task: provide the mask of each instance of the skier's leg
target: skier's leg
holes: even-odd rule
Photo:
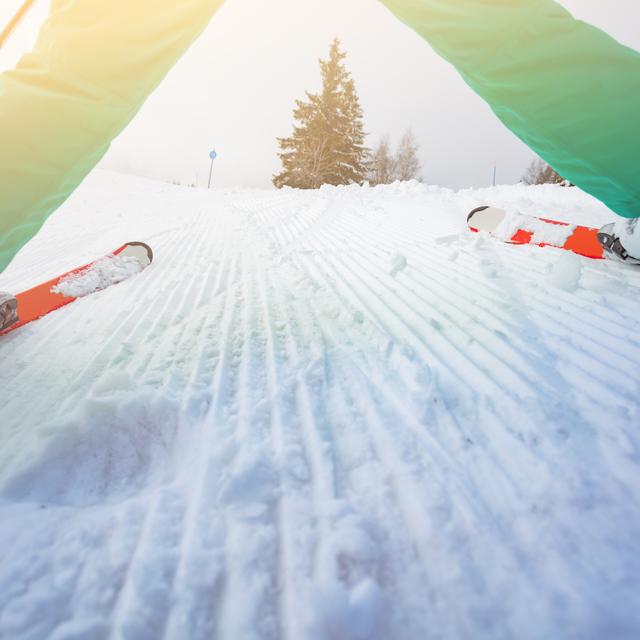
[[[177,60],[204,28],[224,0],[52,0],[50,16],[41,31],[33,52],[23,57],[15,70],[0,74],[0,272],[4,269],[16,253],[39,229],[48,215],[66,199],[107,151],[110,143],[122,130]]]
[[[601,31],[575,19],[554,0],[381,0],[398,17],[428,41],[439,54],[455,65],[467,83],[488,102],[498,117],[519,137],[566,178],[601,200],[622,217],[640,217],[640,163],[637,158],[640,147],[640,53],[623,46]]]

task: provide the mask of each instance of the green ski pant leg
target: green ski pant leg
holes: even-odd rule
[[[621,216],[640,217],[640,125],[640,53],[626,47],[594,27],[576,20],[553,0],[381,0],[395,15],[429,42],[438,53],[455,66],[469,85],[487,101],[501,121],[562,175],[606,204]]]
[[[110,143],[124,128],[169,70],[204,28],[224,0],[53,0],[50,15],[42,29],[33,52],[23,57],[15,70],[0,74],[0,272],[4,269],[16,253],[39,229],[48,216],[69,196],[107,151]]]

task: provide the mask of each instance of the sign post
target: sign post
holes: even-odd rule
[[[208,189],[210,189],[211,185],[212,174],[213,168],[213,163],[217,156],[216,150],[212,150],[209,155],[211,159],[210,173],[209,174]]]

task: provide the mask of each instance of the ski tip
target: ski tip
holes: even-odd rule
[[[120,255],[131,256],[135,257],[146,266],[152,263],[154,257],[153,252],[150,246],[142,242],[133,241],[125,244],[123,249]]]
[[[475,232],[484,231],[493,234],[505,218],[507,214],[505,210],[490,206],[482,206],[471,211],[467,218],[467,223],[470,229]]]
[[[489,208],[489,206],[482,206],[474,209],[469,213],[467,219],[467,223],[469,224],[474,215]]]

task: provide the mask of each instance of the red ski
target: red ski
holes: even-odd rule
[[[0,326],[7,326],[0,335],[10,332],[72,302],[78,298],[103,289],[119,282],[147,267],[153,261],[153,253],[149,246],[140,242],[130,242],[120,247],[111,253],[87,265],[77,268],[15,296],[6,296],[0,302]]]
[[[550,246],[571,251],[577,254],[594,259],[603,259],[605,254],[598,238],[599,229],[579,226],[544,218],[540,218],[519,214],[509,214],[504,210],[492,207],[481,207],[472,211],[467,218],[469,228],[474,232],[485,231],[497,238],[512,244],[533,244],[541,247]]]

